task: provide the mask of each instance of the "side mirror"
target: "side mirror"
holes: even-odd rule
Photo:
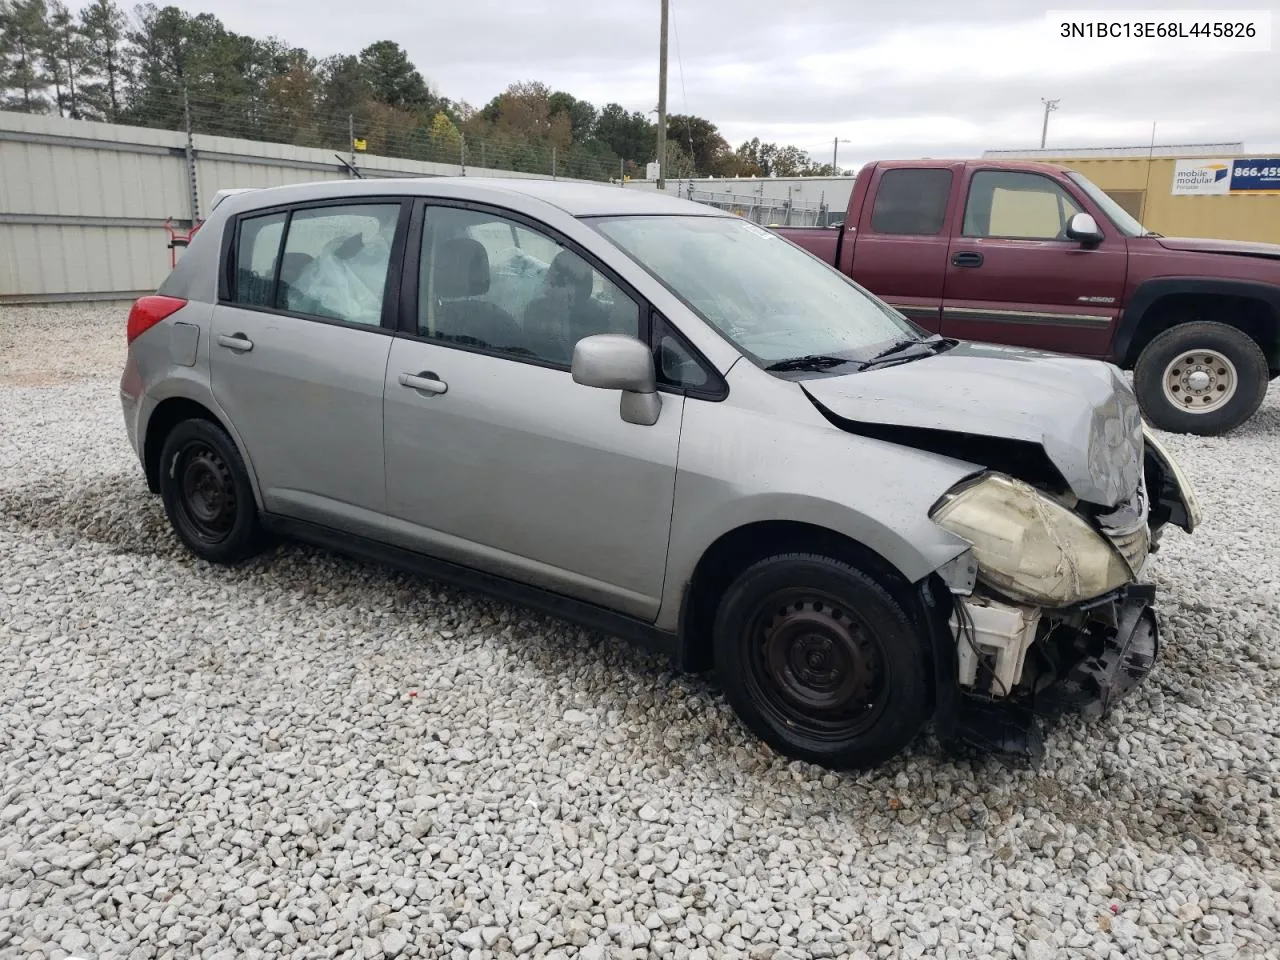
[[[582,385],[611,390],[621,390],[620,416],[626,422],[649,426],[657,422],[661,407],[661,396],[657,393],[655,368],[650,348],[637,338],[618,334],[597,334],[577,341],[572,359],[571,374],[574,382]]]
[[[1066,228],[1066,235],[1068,239],[1077,241],[1083,244],[1090,245],[1099,243],[1103,240],[1103,236],[1094,218],[1090,214],[1081,212],[1072,216]]]

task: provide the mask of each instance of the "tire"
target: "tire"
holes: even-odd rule
[[[191,552],[208,562],[226,565],[239,563],[259,553],[264,545],[264,538],[252,489],[244,462],[235,444],[221,427],[207,420],[189,419],[176,424],[166,437],[161,451],[159,486],[166,513],[175,533]]]
[[[874,767],[899,753],[917,734],[932,711],[926,645],[900,606],[876,580],[849,564],[819,555],[793,553],[761,559],[738,576],[722,597],[713,626],[713,642],[717,675],[728,700],[744,724],[781,755],[835,769]]]
[[[1154,338],[1141,352],[1134,371],[1135,391],[1144,414],[1153,425],[1165,431],[1211,436],[1224,434],[1243,424],[1258,410],[1266,394],[1270,377],[1266,358],[1257,343],[1237,328],[1215,322],[1197,321],[1174,326]]]

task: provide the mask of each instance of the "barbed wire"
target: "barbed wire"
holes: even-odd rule
[[[336,151],[345,157],[354,152],[361,155],[606,181],[613,181],[637,168],[633,162],[610,152],[606,155],[580,144],[564,147],[501,133],[484,136],[468,135],[451,124],[447,134],[432,134],[429,118],[409,118],[383,105],[369,104],[349,113],[312,102],[295,107],[278,100],[216,98],[194,92],[184,96],[178,87],[130,92],[113,121],[122,124],[186,132],[188,109],[192,134],[211,135]],[[352,137],[364,141],[365,149],[353,151]]]

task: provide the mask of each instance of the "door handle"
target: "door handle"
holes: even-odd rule
[[[958,267],[978,267],[982,265],[984,256],[980,253],[967,251],[954,254],[951,259],[952,264]]]
[[[432,371],[423,371],[418,374],[400,373],[398,379],[401,385],[410,388],[432,394],[443,394],[447,392],[447,384],[441,380]]]
[[[253,342],[247,338],[245,334],[238,332],[233,335],[218,335],[217,340],[218,344],[237,352],[247,352],[253,349]]]

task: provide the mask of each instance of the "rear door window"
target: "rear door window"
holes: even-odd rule
[[[296,210],[290,219],[282,255],[275,304],[278,309],[368,326],[380,325],[392,244],[401,208],[400,203],[381,203]]]
[[[952,171],[948,169],[904,169],[887,170],[880,179],[871,219],[871,230],[878,234],[932,236],[940,234],[943,228],[952,182]]]
[[[404,206],[399,200],[368,203],[323,205],[242,218],[236,238],[234,287],[229,301],[243,307],[269,309],[366,326],[380,326],[396,229]]]

